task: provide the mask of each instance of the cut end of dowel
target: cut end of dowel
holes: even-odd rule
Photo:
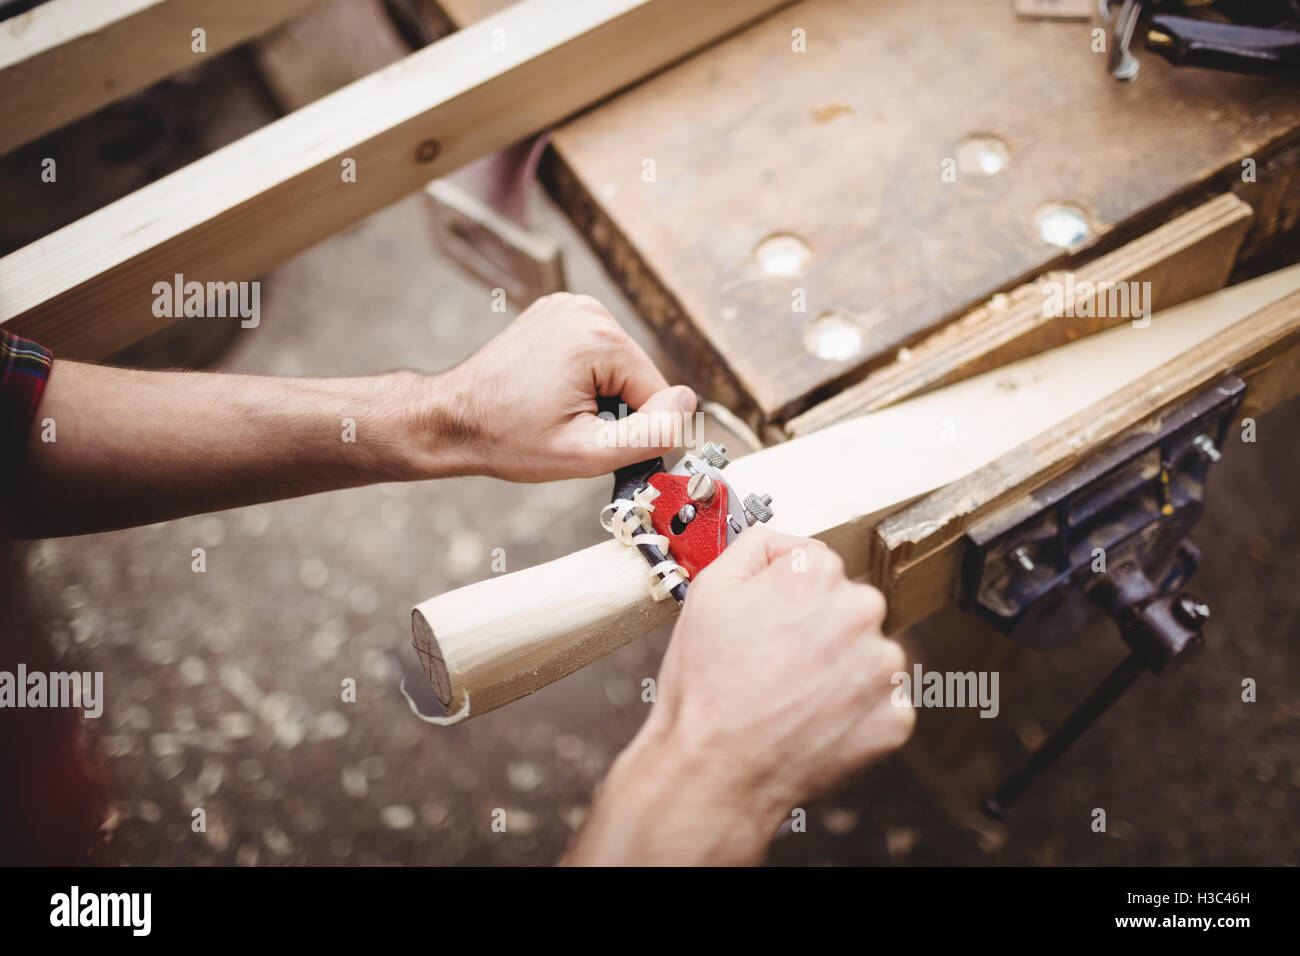
[[[450,712],[452,697],[451,678],[431,625],[418,606],[412,613],[413,646],[416,651],[423,670],[444,709]]]

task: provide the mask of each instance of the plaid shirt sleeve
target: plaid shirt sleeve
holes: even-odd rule
[[[52,363],[52,354],[40,345],[0,329],[0,480],[7,484],[14,478],[33,421],[49,375]]]

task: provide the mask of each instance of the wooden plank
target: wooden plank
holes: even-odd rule
[[[901,631],[957,597],[962,536],[972,523],[1005,503],[1057,477],[1100,446],[1117,440],[1148,416],[1209,385],[1231,369],[1250,386],[1239,417],[1254,418],[1300,391],[1300,293],[1293,292],[1256,312],[1246,321],[1201,341],[1178,357],[990,464],[949,485],[880,523],[875,532],[870,576],[888,597],[890,629]],[[1197,325],[1229,302],[1237,290],[1247,286],[1260,288],[1256,279],[1174,310],[1168,319]],[[1144,330],[1121,327],[1097,337],[1114,355],[1127,348],[1141,347]],[[1299,265],[1262,278],[1280,290],[1300,276]]]
[[[305,248],[468,161],[517,141],[770,11],[780,0],[745,0],[703,7],[688,0],[614,0],[562,3],[528,0],[354,83],[0,260],[0,322],[70,358],[101,358],[171,321],[153,314],[154,285],[181,273],[188,282],[248,280]],[[343,181],[343,162],[355,160],[356,182]]]
[[[1056,268],[1070,267],[1150,230],[1190,199],[1208,199],[1235,184],[1247,202],[1280,182],[1263,176],[1267,156],[1293,142],[1300,129],[1300,98],[1282,81],[1173,67],[1142,50],[1142,78],[1130,85],[1114,82],[1090,47],[1089,25],[1017,19],[1004,0],[808,0],[556,129],[543,177],[699,388],[757,422],[784,421],[892,359],[898,349],[992,296]],[[808,324],[825,311],[843,314],[863,335],[862,351],[843,362],[818,358],[803,345]],[[971,133],[996,135],[1009,149],[1009,162],[992,178],[959,167],[957,182],[942,182],[941,165]],[[1054,200],[1077,203],[1092,222],[1091,239],[1068,252],[1042,240],[1035,223],[1036,211]],[[781,232],[801,236],[812,252],[803,273],[789,278],[765,274],[756,263],[755,249],[764,238]],[[1258,160],[1259,182],[1240,184],[1243,158]],[[793,30],[804,30],[808,53],[791,52]],[[807,312],[791,312],[794,289],[806,291]],[[655,160],[655,182],[641,180],[645,159]],[[1258,237],[1273,236],[1271,219]]]
[[[892,511],[987,465],[1010,472],[1002,457],[1026,458],[1041,472],[1071,460],[1087,448],[1050,440],[1065,422],[1069,438],[1078,420],[1116,421],[1177,398],[1215,368],[1265,361],[1300,334],[1300,267],[1291,268],[1170,310],[1140,330],[1125,325],[868,415],[861,416],[739,459],[727,471],[738,493],[763,489],[774,497],[776,530],[819,537],[840,553],[851,576],[864,575],[875,562],[873,528]],[[672,618],[677,606],[670,601],[654,604],[647,594],[647,568],[640,555],[613,540],[534,568],[485,580],[423,602],[413,613],[414,645],[441,700],[451,711],[471,715],[490,710],[552,682]],[[885,576],[896,599],[906,582]],[[1190,360],[1199,373],[1183,372]],[[907,617],[919,606],[907,601]]]
[[[980,306],[921,341],[894,362],[788,422],[785,431],[795,437],[836,421],[883,407],[1131,320],[1132,301],[1128,313],[1110,307],[1108,294],[1096,295],[1103,283],[1127,289],[1138,283],[1142,308],[1157,312],[1224,287],[1252,218],[1252,208],[1232,194],[1224,194],[1070,273],[1051,273]],[[1052,301],[1059,291],[1061,302]]]
[[[1089,0],[1016,0],[1015,8],[1017,15],[1024,17],[1037,17],[1091,20],[1097,8],[1096,4]]]
[[[53,0],[0,23],[0,152],[6,152],[148,86],[169,75],[222,52],[300,14],[318,0],[104,0]],[[196,51],[192,30],[204,29],[204,51]]]

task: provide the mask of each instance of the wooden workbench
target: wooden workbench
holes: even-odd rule
[[[1025,20],[1002,0],[803,0],[555,129],[542,176],[649,323],[656,328],[690,382],[760,426],[781,425],[872,373],[885,372],[934,331],[990,299],[1057,268],[1072,268],[1120,246],[1203,201],[1232,189],[1255,209],[1243,257],[1295,223],[1300,197],[1295,147],[1300,135],[1300,95],[1292,82],[1173,67],[1141,49],[1142,74],[1132,84],[1115,81],[1092,46],[1093,23]],[[1053,203],[1069,204],[1087,219],[1088,235],[1067,249],[1044,241],[1037,216]],[[460,25],[509,5],[505,0],[440,0],[450,20]],[[781,250],[767,272],[757,251],[772,236],[794,237],[808,252]],[[1002,159],[995,175],[980,174],[981,147]],[[1256,182],[1242,182],[1244,159],[1255,160]],[[1169,287],[1159,308],[1186,297]],[[807,52],[792,50],[800,30]]]

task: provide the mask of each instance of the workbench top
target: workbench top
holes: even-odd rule
[[[1300,95],[1294,82],[1172,67],[1140,48],[1141,75],[1129,84],[1112,79],[1092,34],[1100,22],[1020,19],[1006,0],[804,0],[605,102],[555,130],[544,176],[694,385],[758,423],[782,422],[898,356],[898,350],[1001,291],[1118,245],[1150,228],[1216,180],[1239,182],[1242,158],[1263,156],[1300,133]]]

